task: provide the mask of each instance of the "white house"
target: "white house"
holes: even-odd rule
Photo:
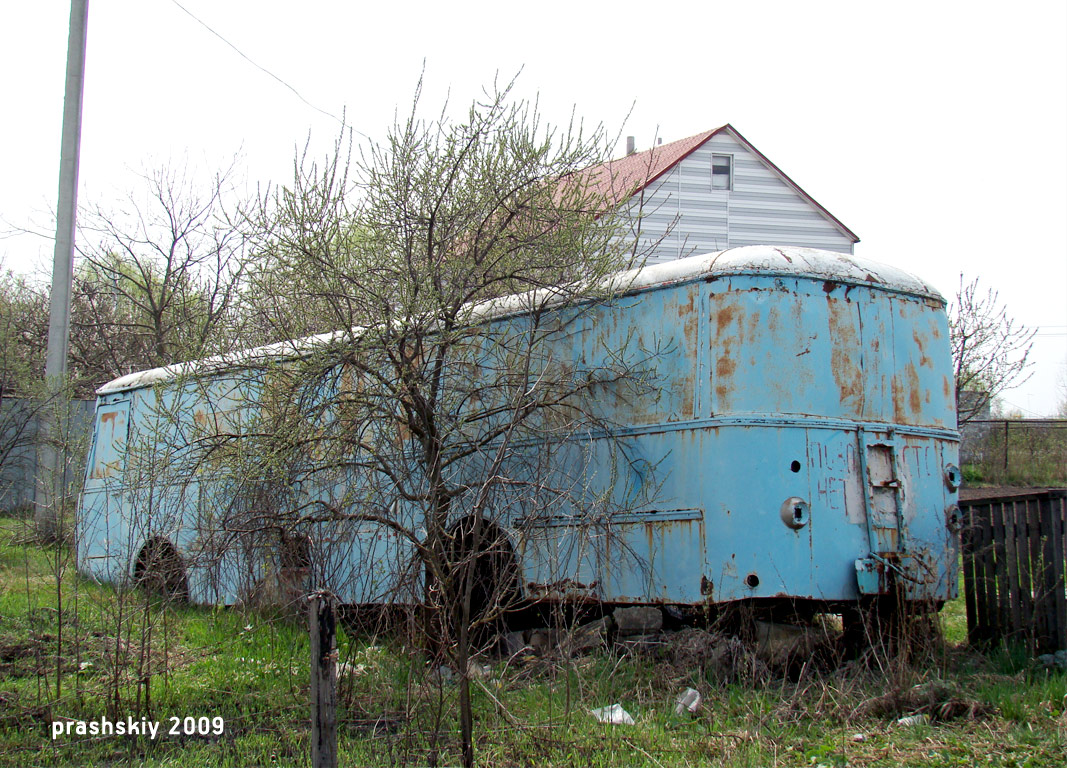
[[[648,244],[657,243],[649,258],[650,264],[699,253],[746,245],[787,245],[812,247],[850,254],[859,238],[733,128],[730,124],[641,152],[632,152],[622,158],[588,170],[586,175],[621,205],[643,206],[640,221],[642,241]]]

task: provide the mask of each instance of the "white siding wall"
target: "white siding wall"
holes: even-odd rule
[[[649,263],[657,263],[689,255],[754,244],[805,246],[852,254],[852,242],[816,208],[805,200],[729,134],[714,136],[645,191],[643,215],[641,220],[642,242],[648,246],[662,239],[649,258]],[[713,153],[733,155],[733,190],[711,190],[711,166]]]

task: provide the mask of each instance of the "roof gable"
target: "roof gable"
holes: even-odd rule
[[[594,191],[602,195],[617,206],[644,190],[715,136],[721,134],[727,134],[733,138],[762,163],[783,182],[813,207],[854,243],[859,241],[859,237],[812,197],[729,124],[683,139],[629,155],[585,170],[581,175]]]

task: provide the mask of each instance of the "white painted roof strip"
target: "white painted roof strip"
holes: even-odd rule
[[[620,273],[609,278],[607,286],[628,293],[701,279],[739,275],[779,276],[812,279],[875,287],[945,302],[937,290],[916,276],[891,266],[845,254],[809,248],[768,246],[746,246],[681,259]],[[99,396],[148,386],[180,377],[210,374],[232,366],[248,365],[295,357],[345,337],[343,332],[338,331],[295,340],[286,341],[224,355],[137,372],[112,380],[97,390]],[[523,312],[534,302],[549,299],[555,291],[542,289],[533,293],[508,296],[484,302],[471,308],[470,321],[487,320]]]
[[[726,276],[738,274],[757,274],[811,278],[860,285],[877,286],[888,290],[917,295],[943,301],[937,290],[916,276],[894,267],[870,260],[835,252],[803,247],[747,246],[677,260],[644,268],[634,282],[635,289],[714,276]]]
[[[179,363],[132,373],[112,380],[95,391],[98,396],[149,386],[181,377],[206,375],[232,367],[292,358],[343,337],[342,332],[336,331],[295,340],[288,340],[246,350],[211,357],[200,360]]]

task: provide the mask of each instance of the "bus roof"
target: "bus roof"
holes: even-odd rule
[[[704,279],[746,275],[811,279],[871,287],[933,300],[944,305],[944,299],[933,287],[919,278],[895,267],[845,254],[809,248],[776,246],[744,246],[701,255],[696,255],[617,274],[610,278],[607,287],[627,294]],[[345,337],[345,332],[337,331],[300,339],[285,341],[228,354],[131,373],[108,382],[95,392],[100,396],[149,386],[181,377],[208,375],[226,368],[297,357]],[[487,301],[473,308],[472,320],[487,320],[520,313],[530,306],[529,296],[513,295]],[[551,290],[542,288],[537,294]]]

